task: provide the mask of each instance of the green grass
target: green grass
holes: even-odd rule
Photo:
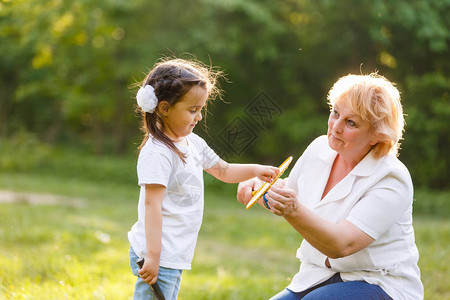
[[[50,205],[46,204],[34,205],[21,198],[17,203],[0,203],[0,299],[131,299],[135,280],[128,267],[128,245],[126,234],[136,218],[138,188],[131,178],[121,183],[118,179],[110,181],[100,178],[67,172],[57,176],[48,172],[0,173],[0,190],[10,190],[24,192],[45,193],[78,198],[72,201],[61,196],[61,203]],[[297,233],[281,219],[257,207],[247,210],[235,200],[235,185],[218,184],[208,178],[204,221],[197,246],[192,270],[184,272],[179,299],[267,299],[286,286],[300,266],[294,255],[301,240]],[[448,256],[450,240],[450,222],[445,211],[450,193],[419,191],[416,195],[416,204],[424,213],[415,215],[416,240],[421,255],[419,262],[425,287],[425,299],[450,299],[448,284],[450,260]],[[105,165],[113,171],[108,160]],[[101,174],[101,161],[97,170]]]

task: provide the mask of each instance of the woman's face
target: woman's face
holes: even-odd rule
[[[370,124],[364,121],[357,115],[353,112],[344,99],[344,101],[336,102],[331,111],[328,122],[328,138],[329,146],[347,160],[352,162],[357,163],[364,158],[364,157],[377,142],[374,134],[370,129]]]

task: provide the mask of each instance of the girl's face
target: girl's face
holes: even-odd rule
[[[343,157],[352,162],[357,164],[370,150],[377,142],[373,133],[370,129],[370,125],[354,113],[345,101],[340,101],[332,108],[328,122],[328,138],[329,146]]]
[[[181,97],[179,101],[174,105],[168,108],[163,114],[163,119],[165,127],[164,133],[175,142],[179,142],[184,137],[190,134],[195,126],[202,118],[202,110],[205,105],[208,98],[208,94],[206,89],[196,85],[191,88],[188,93]]]

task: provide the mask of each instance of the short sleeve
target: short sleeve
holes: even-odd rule
[[[191,134],[191,138],[199,154],[200,154],[202,166],[203,170],[208,169],[216,165],[220,158],[219,157],[208,145],[202,138],[195,134]]]
[[[304,170],[304,164],[311,159],[311,154],[316,155],[320,150],[324,148],[326,142],[327,144],[326,136],[321,136],[312,141],[308,146],[296,162],[289,175],[287,181],[287,187],[294,190],[298,193],[298,188],[297,184]]]
[[[391,173],[380,180],[374,187],[367,191],[363,197],[354,207],[347,218],[347,220],[354,224],[360,229],[376,240],[390,228],[393,224],[399,220],[412,203],[412,185],[407,178],[403,178],[398,174]]]
[[[300,173],[301,170],[304,157],[305,154],[303,154],[296,162],[289,175],[287,179],[287,180],[286,184],[288,188],[293,189],[297,194],[298,192],[298,190],[297,183],[301,174]]]
[[[160,184],[167,187],[168,185],[172,170],[172,163],[170,158],[163,154],[159,152],[151,152],[143,155],[139,157],[137,167],[138,179],[138,183],[141,187],[146,184]]]
[[[203,169],[208,169],[214,166],[219,160],[219,156],[205,143],[205,147],[202,153],[203,153]]]

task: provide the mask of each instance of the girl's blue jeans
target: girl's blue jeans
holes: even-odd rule
[[[164,295],[166,300],[176,300],[179,292],[182,272],[182,270],[160,267],[159,270],[157,282],[161,289]],[[141,279],[138,274],[139,268],[136,262],[137,259],[138,261],[138,257],[131,246],[129,251],[130,261],[130,266],[133,274],[137,277],[137,281],[135,285],[133,300],[157,300],[150,286]]]
[[[301,292],[294,292],[286,288],[269,300],[295,300],[299,299],[308,300],[357,300],[361,299],[370,300],[392,300],[383,290],[380,286],[361,281],[350,281],[344,282],[341,278],[339,272],[323,283]]]

